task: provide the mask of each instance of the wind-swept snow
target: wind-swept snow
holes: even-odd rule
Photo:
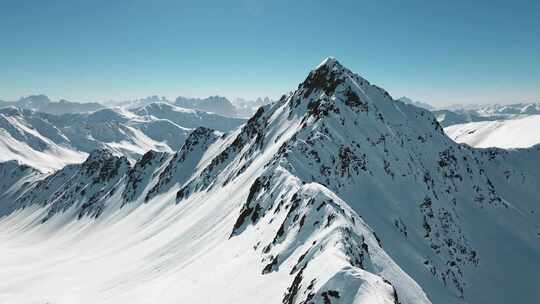
[[[474,122],[449,126],[444,129],[448,136],[457,142],[461,143],[465,143],[475,147],[484,148],[488,147],[511,148],[526,148],[540,143],[540,115],[530,115],[504,120]]]

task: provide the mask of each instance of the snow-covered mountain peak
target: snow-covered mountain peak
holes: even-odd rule
[[[51,101],[47,96],[43,94],[38,94],[40,95],[32,95],[24,97],[22,97],[19,101],[22,105],[33,106],[38,106],[47,104],[51,102]]]
[[[332,66],[337,64],[340,65],[341,65],[338,60],[334,57],[332,56],[328,56],[315,68],[318,69],[324,66],[332,67]]]
[[[47,265],[47,271],[28,274],[27,267],[10,267],[15,258],[0,262],[8,270],[6,277],[21,278],[14,293],[32,291],[41,302],[57,300],[54,294],[77,293],[58,283],[69,277],[80,284],[89,302],[130,302],[157,286],[164,286],[167,293],[156,293],[155,303],[177,303],[179,298],[191,303],[366,303],[505,303],[519,297],[524,303],[537,300],[536,271],[540,265],[539,228],[538,149],[516,150],[476,149],[450,141],[430,112],[401,102],[395,102],[386,91],[366,81],[332,59],[314,69],[293,93],[261,108],[242,126],[223,134],[207,128],[194,129],[177,152],[147,152],[132,165],[109,152],[93,151],[85,163],[68,166],[53,174],[38,178],[32,173],[17,173],[12,163],[5,171],[16,172],[11,180],[20,185],[0,195],[0,201],[18,210],[0,219],[0,230],[16,231],[4,238],[20,248],[19,236],[44,229],[50,240],[62,239],[60,246],[46,244],[62,257],[49,257],[31,246],[21,261]],[[160,106],[140,109],[141,115],[159,117],[170,123],[183,114]],[[100,276],[88,283],[86,273],[100,266],[113,281]],[[32,222],[44,225],[14,225],[28,220],[20,215],[34,210]],[[51,300],[40,294],[53,289]],[[220,275],[207,276],[209,270]],[[71,259],[82,254],[83,259]]]
[[[128,120],[126,116],[120,111],[113,109],[112,109],[106,108],[108,109],[104,109],[96,111],[88,115],[88,123],[106,123],[110,122],[112,123],[124,121]]]
[[[98,149],[91,151],[88,156],[84,162],[85,163],[100,162],[114,157],[114,155],[110,150],[106,149]]]
[[[343,82],[351,81],[352,83],[356,83],[356,85],[369,85],[369,82],[365,79],[352,71],[342,64],[341,64],[339,60],[333,57],[328,57],[322,61],[315,69],[311,71],[306,80],[309,80],[309,84],[315,85],[319,84],[325,79],[330,82],[334,81]]]
[[[221,133],[215,130],[209,128],[203,127],[198,127],[189,134],[185,141],[185,145],[194,145],[201,141],[202,140],[210,140],[215,141],[218,137],[222,135]]]
[[[310,102],[316,99],[323,100],[325,104],[336,102],[341,102],[351,107],[356,107],[365,112],[367,107],[373,103],[378,103],[382,100],[394,102],[390,95],[383,89],[370,84],[367,80],[345,67],[335,58],[330,57],[326,59],[315,69],[310,72],[305,81],[300,84],[295,94],[296,103],[298,103],[298,96]],[[324,106],[329,110],[333,110],[331,106]]]
[[[151,115],[157,111],[177,111],[194,114],[201,111],[199,111],[194,109],[190,109],[179,107],[177,107],[169,103],[161,102],[155,102],[146,105],[140,108],[138,108],[135,110],[141,113],[147,112],[149,116],[150,115]]]
[[[328,57],[319,64],[315,69],[311,71],[305,81],[301,84],[300,84],[299,88],[312,89],[320,89],[324,90],[327,95],[330,95],[331,91],[335,89],[338,85],[342,83],[349,77],[353,75],[353,73],[340,64],[338,60],[332,57]]]
[[[395,101],[387,91],[371,83],[342,65],[336,59],[327,60],[316,69],[311,71],[304,82],[300,83],[297,90],[281,100],[278,104],[288,103],[291,110],[290,116],[297,116],[302,118],[306,123],[329,119],[336,120],[343,126],[355,128],[360,125],[364,125],[368,129],[392,126],[406,132],[417,130],[423,133],[424,128],[435,129],[442,134],[442,130],[431,113],[425,110]]]
[[[130,166],[128,159],[124,156],[117,156],[107,149],[99,149],[91,152],[87,159],[81,165],[81,172],[89,176],[96,176],[95,183],[99,182],[101,183],[109,181],[113,177],[126,172]]]

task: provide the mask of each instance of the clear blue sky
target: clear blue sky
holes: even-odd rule
[[[325,56],[334,56],[351,69],[371,81],[385,88],[395,97],[406,96],[438,105],[454,103],[540,101],[540,1],[473,1],[465,0],[443,1],[392,1],[358,0],[354,1],[258,0],[229,1],[95,0],[89,1],[69,0],[0,0],[0,99],[13,100],[23,95],[44,93],[55,99],[60,98],[82,101],[124,100],[155,94],[169,96],[204,96],[217,94],[232,97],[278,96],[294,88]]]

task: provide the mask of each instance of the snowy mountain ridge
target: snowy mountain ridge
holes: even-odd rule
[[[531,304],[540,294],[533,279],[540,264],[539,226],[540,192],[538,188],[540,155],[539,147],[518,150],[476,149],[451,141],[431,112],[393,100],[389,93],[343,67],[337,60],[330,57],[313,70],[294,92],[260,109],[240,128],[224,134],[202,127],[190,133],[178,153],[148,152],[132,166],[124,158],[105,152],[93,152],[83,164],[74,164],[48,176],[12,162],[0,165],[0,174],[12,180],[0,197],[1,250],[15,255],[0,255],[0,266],[15,281],[0,283],[0,294],[7,294],[6,300],[18,300],[30,289],[36,301],[66,302],[81,294],[80,302],[153,302],[226,303],[506,303],[512,299]],[[28,276],[20,264],[17,252],[37,271]],[[95,268],[103,269],[106,275],[83,275]],[[58,282],[70,278],[73,287],[66,290]],[[36,251],[59,253],[37,259]]]
[[[60,169],[67,164],[83,162],[87,155],[95,149],[107,149],[119,155],[123,155],[133,161],[150,149],[158,151],[171,152],[179,150],[188,134],[197,127],[204,126],[225,132],[233,129],[244,123],[243,119],[225,117],[210,113],[180,108],[168,104],[154,103],[129,111],[118,109],[104,109],[94,112],[56,115],[15,108],[0,109],[0,161],[15,159],[44,171]]]

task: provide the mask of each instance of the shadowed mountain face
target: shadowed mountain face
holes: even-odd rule
[[[519,150],[475,149],[450,140],[431,112],[394,100],[387,92],[342,66],[336,59],[328,58],[310,73],[294,92],[271,104],[261,107],[242,127],[224,135],[207,128],[195,129],[176,153],[148,152],[134,165],[106,151],[94,151],[83,164],[71,165],[48,176],[10,162],[0,166],[0,176],[10,176],[9,184],[1,186],[0,251],[0,261],[1,290],[9,290],[8,300],[30,293],[36,301],[62,302],[66,295],[83,295],[78,302],[102,302],[217,303],[484,303],[533,302],[540,296],[535,278],[540,267],[540,190],[537,186],[539,178],[540,148]],[[66,289],[63,283],[67,277],[76,289]],[[10,284],[8,278],[18,278],[18,284]],[[97,268],[100,274],[87,275]],[[30,275],[26,267],[36,269]]]

